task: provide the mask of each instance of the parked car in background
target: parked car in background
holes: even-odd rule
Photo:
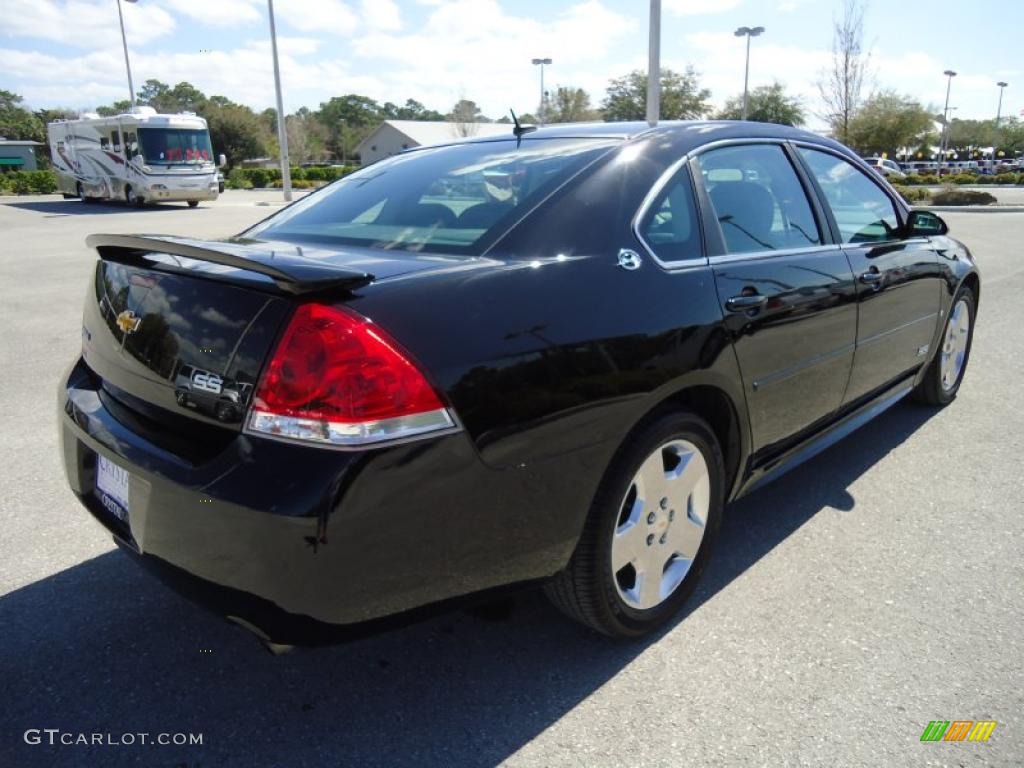
[[[865,162],[877,172],[883,176],[895,180],[902,180],[906,178],[906,174],[901,169],[897,163],[889,159],[877,157],[865,158]]]
[[[308,642],[429,604],[506,587],[541,584],[565,614],[604,634],[629,637],[651,632],[677,615],[707,565],[725,504],[771,481],[909,395],[935,407],[954,401],[968,363],[981,283],[972,256],[933,212],[912,211],[891,186],[850,150],[828,138],[784,126],[730,121],[562,125],[410,150],[357,171],[226,241],[118,234],[89,236],[99,255],[85,302],[81,351],[63,380],[58,412],[65,472],[75,496],[129,554],[177,587],[276,643]]]

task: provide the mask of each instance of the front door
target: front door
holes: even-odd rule
[[[839,155],[807,147],[799,147],[798,152],[822,190],[857,281],[859,308],[857,343],[853,369],[845,403],[852,403],[908,375],[928,359],[939,318],[942,284],[937,256],[927,237],[906,237],[896,206],[886,191],[866,173]]]
[[[851,370],[856,333],[857,309],[852,270],[841,246],[829,244],[822,216],[810,199],[787,148],[777,143],[749,143],[722,146],[703,152],[696,160],[703,189],[703,200],[711,215],[705,216],[710,262],[714,269],[716,286],[744,381],[756,460],[784,448],[839,409]]]

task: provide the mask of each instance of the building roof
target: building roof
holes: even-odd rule
[[[444,121],[385,120],[358,145],[357,152],[365,146],[370,146],[378,133],[385,125],[390,126],[409,138],[412,145],[427,146],[450,143],[464,139],[501,134],[511,134],[511,125],[500,123],[456,123]],[[468,136],[461,135],[464,128]]]
[[[9,140],[0,136],[0,146],[43,146],[42,142],[27,140]]]

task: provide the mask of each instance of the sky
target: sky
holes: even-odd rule
[[[647,66],[648,0],[276,0],[275,9],[286,112],[317,105],[332,96],[354,93],[400,104],[410,97],[444,113],[462,96],[473,100],[493,119],[508,111],[535,112],[539,97],[539,68],[530,64],[533,57],[553,58],[545,73],[546,87],[583,86],[598,106],[610,78]],[[872,86],[897,89],[940,111],[945,97],[945,69],[957,70],[950,99],[953,117],[989,119],[996,115],[999,80],[1007,81],[1002,114],[1020,116],[1024,108],[1023,3],[1018,0],[976,0],[968,5],[950,0],[870,0],[866,16],[865,43],[871,50]],[[812,128],[820,124],[821,107],[815,83],[829,59],[833,19],[841,13],[842,0],[662,0],[662,66],[678,70],[693,64],[717,107],[743,88],[744,41],[732,35],[736,26],[765,26],[766,32],[751,43],[751,88],[777,80],[805,102]],[[143,0],[122,4],[136,90],[149,77],[171,84],[186,80],[207,94],[221,94],[259,110],[275,105],[266,0]],[[4,23],[0,29],[0,88],[22,94],[31,108],[91,109],[128,96],[116,0],[2,0]]]

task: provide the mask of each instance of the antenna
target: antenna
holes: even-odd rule
[[[531,124],[521,125],[518,118],[512,109],[509,110],[514,124],[513,133],[519,141],[524,134],[537,130],[537,126]]]

